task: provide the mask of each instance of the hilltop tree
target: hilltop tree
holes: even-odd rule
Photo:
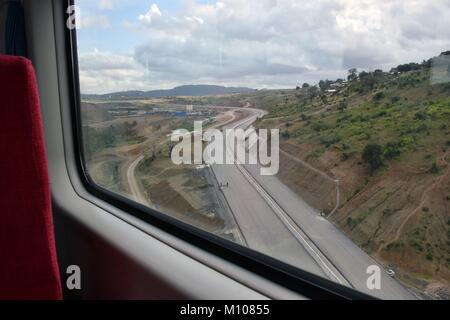
[[[312,86],[308,88],[308,93],[309,97],[311,100],[315,98],[315,96],[316,98],[319,92],[318,88],[316,86]]]
[[[362,80],[366,79],[370,74],[368,72],[364,71],[363,71],[359,73],[359,79]]]
[[[348,77],[348,81],[352,82],[353,81],[357,80],[358,79],[357,70],[356,68],[353,68],[348,71],[349,72]]]
[[[378,81],[382,81],[384,76],[384,74],[383,70],[379,69],[378,69],[373,72],[373,74],[374,78]]]
[[[325,80],[320,80],[319,85],[319,87],[322,92],[327,90],[330,86],[332,82],[333,81],[331,81],[327,79],[327,80],[323,81]]]
[[[371,90],[374,88],[376,81],[374,75],[374,73],[363,71],[359,74],[359,78],[361,82],[362,90],[364,91]]]
[[[319,84],[319,87],[321,91],[325,91],[326,87],[325,82],[324,80],[320,80],[318,86]]]
[[[423,68],[424,68],[428,69],[432,67],[433,61],[433,59],[427,59],[429,60],[424,60],[422,63]]]
[[[404,64],[398,66],[397,69],[400,72],[407,72],[416,70],[420,70],[421,69],[421,65],[417,63],[413,63],[414,62],[410,63]]]

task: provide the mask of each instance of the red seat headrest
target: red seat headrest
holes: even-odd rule
[[[36,78],[31,62],[23,57],[0,56],[0,299],[61,299],[61,289],[59,271],[56,256],[52,215],[50,186]]]

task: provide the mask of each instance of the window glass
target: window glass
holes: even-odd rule
[[[450,298],[450,19],[450,6],[447,0],[420,1],[340,0],[306,1],[284,0],[160,1],[80,0],[69,11],[67,26],[77,28],[82,121],[85,161],[90,178],[97,185],[206,231],[341,284],[383,299]]]

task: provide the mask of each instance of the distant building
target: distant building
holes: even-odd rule
[[[347,84],[347,82],[337,82],[330,84],[330,87],[333,89],[339,89],[345,87]]]
[[[187,116],[187,112],[181,111],[177,111],[176,113],[175,111],[175,116],[178,117],[185,117]]]
[[[398,69],[399,68],[392,68],[389,73],[393,75],[396,75],[400,73]]]
[[[194,110],[194,106],[192,105],[187,105],[186,110],[188,112],[192,112]]]

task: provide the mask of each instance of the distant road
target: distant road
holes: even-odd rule
[[[382,299],[414,299],[413,295],[387,274],[379,264],[370,257],[327,220],[322,217],[302,199],[285,185],[275,176],[260,176],[260,165],[240,165],[235,163],[231,165],[213,165],[212,167],[220,183],[229,183],[229,188],[224,188],[224,193],[235,216],[236,220],[246,239],[249,247],[310,272],[330,279],[341,284]],[[247,107],[243,111],[250,112],[249,116],[225,127],[229,129],[238,128],[247,128],[259,117],[264,116],[264,111]],[[381,270],[381,290],[369,290],[366,284],[368,277],[367,268],[372,265],[378,265]]]
[[[144,155],[141,155],[131,162],[132,163],[128,166],[127,173],[126,173],[131,195],[133,199],[137,202],[142,204],[148,206],[150,205],[147,199],[140,186],[135,173],[137,167],[144,158]]]

